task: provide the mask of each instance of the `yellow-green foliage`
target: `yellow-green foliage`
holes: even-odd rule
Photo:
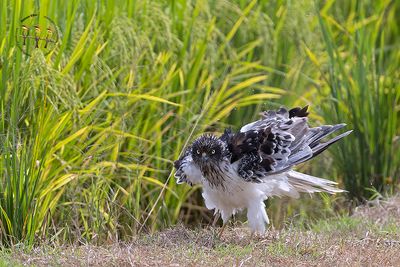
[[[329,72],[328,63],[334,63],[331,53],[346,56],[357,46],[352,35],[374,24],[378,31],[384,16],[392,19],[399,5],[393,1],[377,4],[373,1],[356,9],[342,1],[327,1],[320,7],[311,1],[168,1],[100,0],[42,1],[3,0],[0,5],[0,223],[0,238],[2,243],[11,244],[22,241],[32,244],[36,238],[52,236],[65,240],[98,240],[122,238],[140,231],[152,231],[182,219],[186,222],[200,222],[205,214],[197,187],[176,186],[171,165],[187,143],[204,131],[219,132],[230,126],[236,129],[245,122],[258,117],[258,111],[283,105],[300,105],[313,103],[314,118],[320,124],[329,109],[319,105],[336,103],[339,98],[329,91],[331,78],[344,79],[348,66],[343,66],[340,73]],[[16,35],[20,29],[20,19],[33,13],[51,18],[59,28],[60,39],[55,49],[47,55],[35,50],[30,56],[24,55],[16,45]],[[391,87],[398,76],[398,24],[388,20],[388,33],[376,42],[368,42],[368,58],[379,52],[387,60],[379,59],[396,72]],[[399,125],[393,122],[385,137],[393,137]],[[326,120],[350,121],[346,116],[331,116]],[[348,84],[362,91],[364,85],[349,80]],[[386,162],[391,158],[387,148],[381,159]],[[344,180],[347,173],[337,167],[336,171]],[[399,97],[394,95],[397,118]],[[313,171],[327,174],[324,167]],[[340,46],[340,51],[332,47],[332,43]],[[362,135],[364,128],[360,127],[357,136]],[[356,12],[366,12],[360,17],[355,16]],[[327,35],[326,24],[333,31]],[[382,47],[388,38],[390,46]]]

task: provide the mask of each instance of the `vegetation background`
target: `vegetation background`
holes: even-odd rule
[[[357,1],[337,0],[315,1],[256,0],[214,1],[85,0],[53,1],[0,0],[0,243],[7,246],[22,242],[30,245],[45,239],[57,242],[101,242],[124,239],[141,232],[150,232],[181,222],[192,225],[207,224],[213,216],[203,207],[199,187],[175,186],[172,164],[186,144],[205,131],[222,132],[225,127],[237,129],[246,122],[257,119],[259,111],[277,107],[310,105],[312,125],[346,122],[353,133],[318,159],[300,167],[303,171],[338,181],[350,193],[332,197],[324,195],[295,202],[285,199],[267,202],[276,228],[296,217],[296,223],[306,223],[314,218],[349,212],[354,204],[383,193],[393,193],[399,185],[400,163],[399,119],[400,99],[400,2],[393,0],[374,1],[370,0]],[[51,18],[58,27],[60,39],[55,49],[46,55],[39,48],[28,56],[19,49],[17,43],[21,28],[20,19],[34,13]]]

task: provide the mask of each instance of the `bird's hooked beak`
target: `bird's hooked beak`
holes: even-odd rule
[[[208,156],[204,151],[202,154],[202,159],[206,161],[207,159],[208,161]]]

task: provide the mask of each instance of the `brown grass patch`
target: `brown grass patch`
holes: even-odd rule
[[[192,230],[179,226],[151,235],[144,235],[136,238],[130,242],[101,246],[86,245],[80,246],[61,246],[56,247],[46,246],[35,248],[28,252],[15,248],[6,254],[10,261],[26,265],[49,266],[223,266],[400,266],[400,205],[400,197],[396,197],[389,200],[370,203],[357,209],[353,216],[321,221],[313,225],[308,229],[301,229],[296,227],[280,230],[269,230],[264,237],[250,238],[250,234],[246,226],[240,225],[228,227],[221,240],[217,238],[218,229],[209,228],[205,229]]]

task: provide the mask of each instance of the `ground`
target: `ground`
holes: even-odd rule
[[[212,228],[191,230],[183,226],[179,226],[151,235],[144,235],[129,242],[100,246],[87,245],[58,247],[44,246],[37,247],[30,251],[16,247],[6,251],[2,251],[0,255],[0,266],[18,265],[49,266],[400,266],[400,197],[396,197],[386,201],[375,201],[356,209],[353,215],[326,220],[322,220],[307,227],[302,227],[290,225],[281,230],[270,229],[264,237],[251,237],[245,225],[235,225],[226,229],[221,239],[217,237],[218,229]]]

